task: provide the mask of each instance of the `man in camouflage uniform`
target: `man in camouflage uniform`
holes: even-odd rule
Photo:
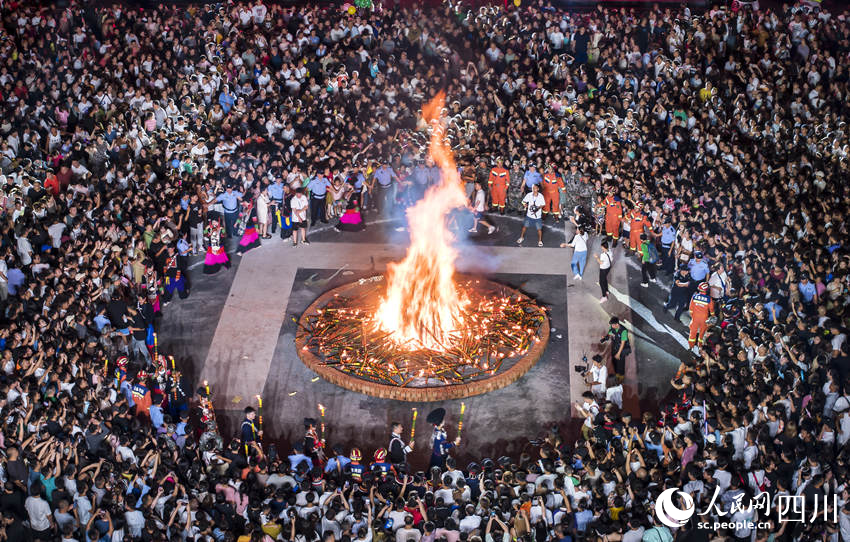
[[[476,176],[476,182],[479,182],[484,189],[488,191],[488,182],[490,174],[492,167],[486,158],[481,158],[478,162],[475,170]]]
[[[564,174],[564,178],[566,189],[566,203],[565,214],[572,215],[576,206],[580,206],[588,213],[592,213],[592,209],[595,191],[593,186],[578,168],[578,163],[572,162],[569,167],[569,171]]]
[[[519,161],[515,159],[510,163],[509,179],[509,183],[507,195],[507,209],[520,213],[524,211],[522,200],[524,195],[523,191],[524,183],[524,170]]]

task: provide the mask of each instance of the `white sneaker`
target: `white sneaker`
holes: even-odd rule
[[[525,238],[521,237],[517,240],[517,244],[522,244],[524,240],[524,239]]]
[[[477,233],[477,228],[472,228],[468,230],[468,232],[473,233]]]
[[[579,274],[575,274],[573,278],[575,279],[573,280],[581,280],[581,276]]]
[[[606,296],[599,298],[599,302],[600,304],[606,302],[607,302],[608,299],[607,296]]]
[[[653,278],[649,280],[651,281],[649,282],[653,283],[657,283],[657,279]]]
[[[493,234],[496,230],[497,229],[495,226],[491,226],[488,230],[488,235],[489,235]]]
[[[644,283],[646,282],[642,283],[641,282],[641,287],[647,288],[648,287],[648,283]]]

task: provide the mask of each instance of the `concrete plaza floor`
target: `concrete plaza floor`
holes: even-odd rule
[[[173,301],[164,311],[160,344],[191,367],[189,374],[198,386],[206,379],[212,389],[225,438],[234,433],[244,406],[256,404],[255,395],[262,394],[266,433],[287,450],[288,443],[302,437],[302,417],[318,417],[317,403],[325,405],[328,444],[355,444],[371,450],[388,444],[390,422],[396,419],[409,426],[413,406],[423,415],[434,406],[445,407],[452,437],[462,401],[417,404],[379,399],[344,390],[320,379],[300,361],[295,350],[293,319],[324,291],[366,275],[383,272],[387,263],[403,258],[408,243],[404,220],[367,218],[367,230],[357,233],[340,233],[325,225],[310,232],[311,245],[296,247],[276,237],[235,260],[233,267],[214,276],[202,275],[200,261],[191,265],[192,291],[189,299]],[[630,322],[634,353],[628,361],[624,397],[625,409],[651,408],[667,390],[680,356],[687,355],[682,345],[685,327],[660,309],[666,295],[664,280],[646,289],[639,287],[639,267],[617,248],[611,275],[612,294],[606,304],[599,304],[598,267],[592,254],[598,251],[599,239],[592,239],[584,280],[574,280],[569,266],[573,250],[557,248],[573,231],[556,222],[544,228],[544,248],[538,248],[529,234],[522,248],[515,243],[522,223],[518,216],[493,217],[500,229],[490,237],[483,232],[461,241],[457,270],[481,275],[518,288],[549,307],[552,331],[549,345],[537,365],[512,386],[465,400],[464,439],[458,456],[515,454],[529,447],[528,442],[558,423],[564,434],[575,429],[573,403],[587,387],[574,369],[585,356],[604,351],[598,341],[608,328],[608,319],[614,314]],[[422,418],[417,427],[415,463],[428,461],[430,430]]]

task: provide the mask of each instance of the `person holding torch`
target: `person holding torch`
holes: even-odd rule
[[[388,455],[390,463],[396,468],[400,465],[407,465],[406,455],[413,450],[414,442],[412,439],[406,445],[402,438],[403,426],[402,422],[393,422],[391,425],[391,439],[388,448],[389,452]]]
[[[427,422],[433,424],[434,428],[432,436],[432,453],[429,465],[429,469],[437,466],[444,470],[446,461],[450,449],[460,444],[460,435],[456,436],[453,442],[448,441],[448,436],[445,430],[445,408],[438,408],[430,412],[426,419]]]

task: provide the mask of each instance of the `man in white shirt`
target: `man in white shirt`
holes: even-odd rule
[[[537,230],[538,242],[539,247],[543,247],[542,238],[542,210],[545,204],[545,200],[543,196],[540,192],[538,184],[534,184],[528,194],[523,198],[522,203],[526,210],[526,215],[520,237],[516,242],[522,245],[527,228],[533,227]]]
[[[35,482],[30,489],[31,496],[26,499],[25,504],[34,538],[41,540],[46,540],[50,539],[50,532],[55,529],[55,525],[51,511],[50,505],[41,496],[45,486],[39,482]]]
[[[302,244],[310,244],[306,239],[307,221],[307,210],[309,207],[309,202],[302,186],[297,189],[290,203],[292,211],[292,226],[294,231],[293,236],[293,246],[297,246],[299,234],[301,239]]]
[[[254,24],[258,25],[262,24],[265,19],[267,13],[267,9],[264,5],[261,0],[257,0],[257,1],[251,9]]]
[[[473,224],[469,231],[471,233],[477,233],[478,225],[480,224],[486,226],[488,229],[488,235],[494,233],[497,229],[495,226],[486,220],[484,213],[486,202],[486,195],[480,182],[475,182],[471,208],[473,215]]]
[[[606,365],[603,362],[603,358],[599,355],[595,355],[593,358],[593,362],[588,372],[588,383],[591,387],[591,390],[596,397],[605,399],[607,386],[606,385],[608,373]]]

